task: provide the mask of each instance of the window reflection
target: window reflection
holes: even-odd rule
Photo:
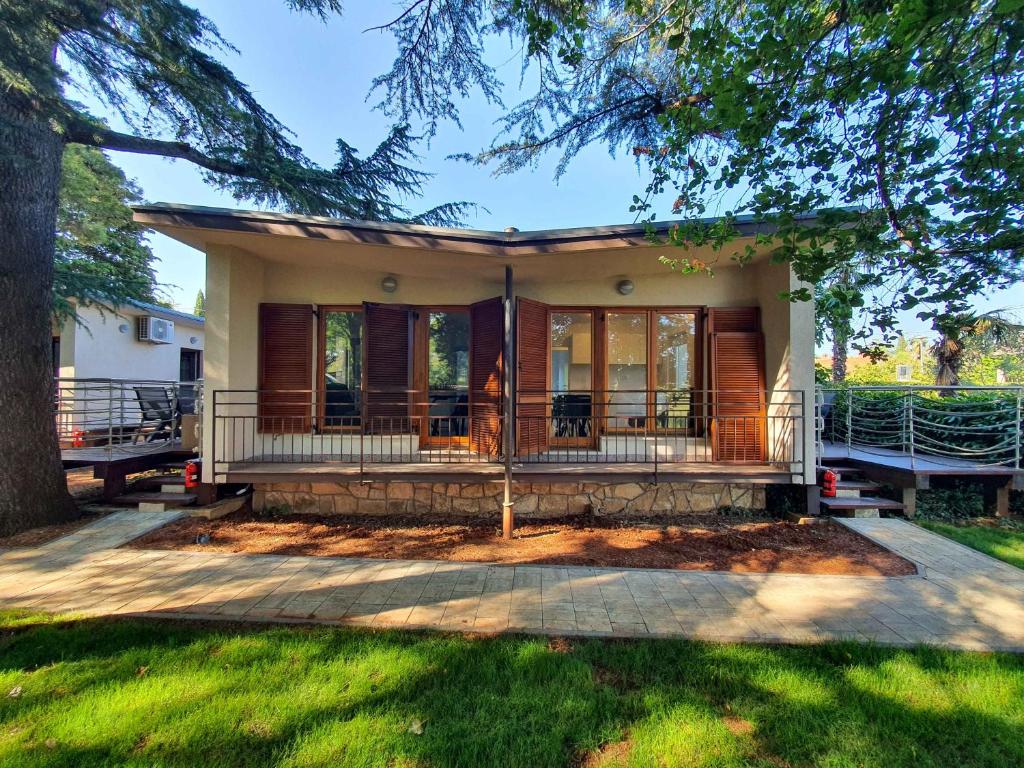
[[[324,356],[325,420],[326,426],[357,426],[360,409],[361,364],[362,350],[362,313],[357,311],[327,311],[324,322]]]
[[[642,428],[646,425],[647,355],[647,313],[608,312],[607,317],[609,427],[613,429],[630,428]]]
[[[696,317],[691,313],[658,313],[656,317],[656,409],[659,428],[678,430],[686,429],[691,416],[692,392],[696,359]]]
[[[469,314],[465,312],[441,312],[429,312],[428,353],[428,370],[429,428],[431,437],[465,437],[468,433],[467,418],[468,414],[469,332]]]
[[[593,343],[592,316],[590,312],[562,312],[556,311],[551,313],[550,355],[552,399],[552,438],[588,438],[592,433],[592,396],[593,380],[592,351]]]

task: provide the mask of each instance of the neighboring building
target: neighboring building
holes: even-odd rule
[[[77,308],[78,320],[69,318],[54,336],[55,376],[64,379],[109,379],[143,381],[193,382],[202,378],[202,361],[205,333],[203,318],[157,305],[139,302],[122,305],[116,312],[93,305]],[[157,337],[155,324],[149,318],[167,321],[168,337]]]
[[[512,447],[513,496],[518,513],[554,515],[586,511],[645,514],[732,506],[762,508],[766,483],[814,485],[814,325],[812,304],[786,302],[778,295],[798,285],[788,265],[769,262],[767,248],[755,241],[763,226],[741,220],[737,252],[751,245],[758,255],[744,268],[707,247],[686,252],[648,243],[644,224],[530,232],[487,232],[160,204],[136,207],[136,220],[207,254],[206,319],[210,334],[206,355],[203,462],[204,481],[254,483],[256,508],[279,506],[321,512],[494,514],[500,509],[506,440]],[[664,255],[718,261],[714,276],[672,274],[658,259]]]
[[[141,398],[164,391],[171,410],[192,413],[196,394],[195,382],[203,378],[204,318],[143,302],[130,302],[119,307],[116,312],[93,305],[77,307],[77,318],[68,318],[53,334],[53,356],[57,390],[58,431],[63,445],[119,442],[136,439],[136,429],[142,421]]]

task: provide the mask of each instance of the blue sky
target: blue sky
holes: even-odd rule
[[[323,23],[312,17],[288,11],[281,0],[195,0],[193,4],[214,21],[239,54],[225,54],[226,61],[269,110],[294,132],[296,141],[311,158],[325,165],[333,164],[335,140],[340,137],[366,154],[385,136],[391,121],[373,106],[378,98],[366,99],[371,80],[389,68],[395,49],[388,33],[362,31],[391,19],[396,11],[391,3],[348,2],[345,15]],[[520,230],[619,223],[634,220],[628,209],[633,194],[642,194],[645,183],[630,155],[621,154],[614,159],[603,146],[593,145],[572,161],[566,174],[556,181],[554,175],[558,154],[549,155],[537,169],[496,177],[489,170],[446,158],[454,153],[473,152],[490,144],[501,109],[476,96],[461,104],[462,128],[444,123],[429,145],[422,145],[420,167],[435,174],[421,198],[407,203],[415,211],[453,200],[469,200],[484,207],[464,222],[469,227],[494,230],[516,225]],[[230,207],[254,207],[205,185],[197,169],[185,162],[113,152],[112,159],[140,184],[146,200]],[[173,304],[189,311],[205,279],[203,254],[155,233],[150,240],[158,259],[157,272]],[[487,51],[506,84],[506,105],[518,102],[522,52],[502,41]],[[978,302],[978,307],[993,308],[1024,305],[1024,285]],[[910,316],[905,323],[907,333],[921,333],[928,328]],[[658,218],[670,218],[668,195],[656,211]],[[533,84],[526,76],[524,94]],[[666,273],[666,279],[684,279]]]

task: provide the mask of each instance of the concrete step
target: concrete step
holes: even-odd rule
[[[879,517],[882,510],[889,510],[903,512],[904,504],[889,499],[874,497],[860,497],[854,498],[834,497],[834,498],[821,498],[822,513],[835,516],[854,517]]]
[[[168,473],[147,477],[139,478],[132,483],[132,491],[159,491],[166,486],[172,486],[184,488],[184,476],[179,474],[172,474]]]
[[[880,486],[869,481],[857,480],[846,480],[840,479],[836,484],[836,498],[859,498],[866,494],[876,493],[880,488]]]
[[[168,509],[193,505],[197,499],[196,494],[184,493],[140,492],[133,492],[115,498],[113,503],[127,505],[137,505],[140,511],[150,512],[157,511],[164,511]]]

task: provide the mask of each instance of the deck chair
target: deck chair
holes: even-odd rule
[[[147,426],[153,425],[153,429],[146,435],[145,442],[151,442],[160,439],[170,440],[180,434],[180,413],[176,397],[172,401],[172,395],[165,386],[138,386],[134,388],[141,413],[141,420],[133,440],[133,444],[138,442]]]

